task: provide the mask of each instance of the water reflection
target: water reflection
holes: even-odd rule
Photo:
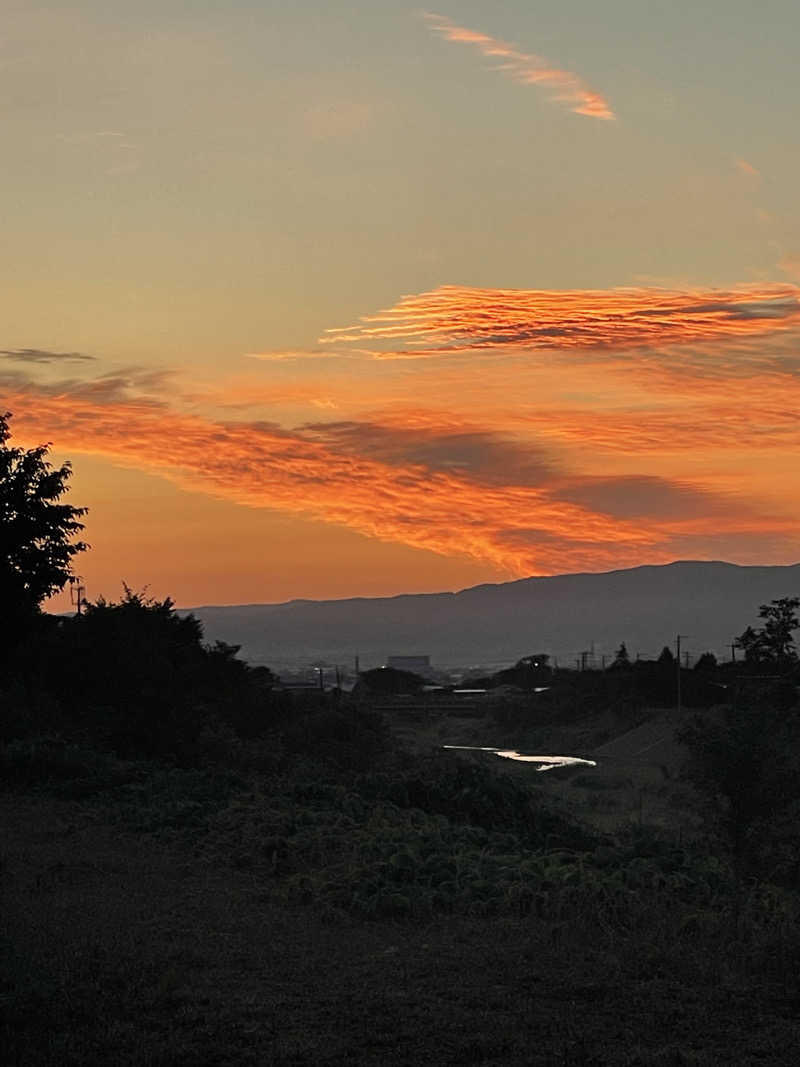
[[[596,761],[571,756],[541,755],[527,755],[515,750],[481,746],[449,745],[443,745],[444,749],[454,750],[479,751],[492,753],[499,757],[516,761],[536,764],[536,770],[539,772],[560,767],[577,765],[596,766]]]

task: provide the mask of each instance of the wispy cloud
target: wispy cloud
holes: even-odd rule
[[[566,105],[572,112],[600,119],[608,120],[616,118],[610,105],[602,95],[593,90],[575,73],[553,67],[548,60],[534,54],[524,52],[501,40],[460,26],[443,16],[433,13],[426,13],[424,17],[433,30],[445,40],[473,46],[484,56],[499,61],[496,69],[519,84],[540,86],[549,92],[551,99]]]
[[[749,178],[760,178],[761,175],[759,170],[749,162],[742,158],[736,158],[733,163],[740,172]]]
[[[614,349],[720,341],[759,336],[800,326],[800,288],[793,285],[772,284],[743,286],[728,290],[685,290],[634,289],[563,291],[482,289],[450,285],[401,299],[395,306],[365,317],[353,327],[329,330],[321,340],[327,343],[351,342],[370,345],[378,358],[422,358],[483,349]]]
[[[0,372],[0,389],[10,396],[17,390],[39,399],[68,397],[77,400],[100,404],[126,403],[132,407],[149,409],[166,407],[168,396],[174,404],[180,397],[174,386],[175,372],[168,368],[159,369],[136,367],[120,367],[91,377],[77,377],[35,382],[27,372],[18,369]]]
[[[33,348],[24,348],[20,349],[12,349],[0,350],[0,359],[25,363],[42,364],[71,362],[75,363],[90,362],[94,361],[94,357],[78,352],[62,352]]]
[[[356,350],[351,350],[344,352],[339,352],[328,349],[287,349],[258,352],[251,352],[245,353],[245,358],[266,362],[279,362],[299,360],[340,358],[350,358],[354,355],[371,353],[360,353]]]

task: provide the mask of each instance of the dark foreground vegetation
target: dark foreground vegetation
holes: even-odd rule
[[[683,773],[666,763],[649,799],[659,799],[658,817],[613,807],[617,781],[633,773],[629,765],[538,775],[528,766],[440,750],[458,728],[465,743],[564,746],[580,739],[581,755],[651,721],[677,675],[675,662],[643,669],[620,658],[609,672],[550,672],[546,693],[523,661],[516,691],[460,725],[453,709],[397,711],[396,693],[286,693],[268,670],[248,668],[228,645],[206,646],[196,620],[177,616],[171,604],[127,591],[120,602],[86,605],[79,616],[59,621],[38,611],[39,594],[20,601],[14,628],[4,633],[0,705],[2,848],[0,919],[0,1053],[7,1064],[67,1067],[280,1064],[712,1065],[797,1063],[800,998],[800,769],[795,647],[764,632],[781,608],[748,636],[754,654],[736,671],[706,661],[696,680],[721,693],[683,718]],[[1,576],[7,588],[23,588],[24,561]],[[791,606],[783,626],[797,626]]]
[[[338,694],[284,694],[267,672],[246,668],[227,647],[204,648],[196,623],[131,593],[118,604],[88,606],[83,616],[56,623],[42,617],[38,650],[19,657],[3,692],[3,773],[2,1038],[5,1061],[16,1064],[530,1064],[796,1063],[800,962],[797,820],[797,712],[784,687],[749,695],[747,707],[719,708],[685,727],[698,792],[691,793],[692,833],[624,817],[611,831],[556,800],[530,769],[401,745],[377,698],[356,704]],[[563,737],[564,724],[591,729],[590,698],[608,702],[610,681],[587,673],[554,685],[548,706],[522,696],[488,712],[484,729],[512,736]],[[649,713],[626,704],[619,720],[621,730]]]

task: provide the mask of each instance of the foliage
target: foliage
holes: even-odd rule
[[[783,663],[796,661],[797,655],[792,634],[800,625],[797,614],[800,603],[800,597],[784,597],[760,606],[759,617],[764,620],[764,626],[758,629],[748,626],[735,643],[744,653],[746,662],[756,666],[767,664],[779,665]]]
[[[232,1008],[218,959],[195,967],[199,944],[240,968],[247,1012],[253,1012],[253,982],[264,976],[273,997],[285,959],[320,948],[305,978],[318,991],[324,979],[347,986],[341,1002],[362,1004],[370,983],[385,991],[386,1018],[409,1016],[416,1027],[428,992],[410,976],[403,953],[416,937],[421,983],[450,965],[440,1003],[461,1014],[453,1028],[460,1033],[488,997],[503,1025],[536,1004],[560,981],[568,1025],[581,1001],[581,1028],[593,1001],[601,1034],[608,1033],[608,1019],[626,1017],[613,1057],[581,1046],[541,1055],[541,1062],[718,1063],[727,1033],[699,1053],[693,1038],[655,1058],[631,1032],[629,1010],[647,1002],[647,1029],[657,1007],[665,1027],[691,1009],[697,1018],[717,1018],[721,1004],[735,1020],[756,986],[777,1016],[791,1020],[800,969],[800,715],[790,677],[767,687],[759,676],[738,681],[731,708],[696,718],[680,735],[691,751],[690,774],[705,796],[719,836],[699,840],[672,829],[620,825],[602,834],[574,820],[560,801],[548,801],[540,776],[516,774],[449,752],[405,752],[368,698],[354,706],[339,694],[278,692],[270,672],[241,663],[232,645],[205,645],[198,620],[127,588],[121,602],[90,604],[84,616],[61,621],[41,619],[38,639],[23,676],[4,679],[1,772],[16,804],[23,792],[58,796],[59,833],[34,835],[33,846],[62,839],[68,800],[71,819],[85,823],[96,851],[82,867],[57,862],[33,876],[29,858],[8,865],[20,899],[15,919],[32,914],[30,897],[42,890],[34,943],[46,961],[38,987],[21,962],[29,945],[15,943],[12,979],[0,989],[0,1006],[11,1010],[12,1062],[34,1062],[32,1047],[53,1063],[208,1062],[206,1026],[217,1025],[219,1062],[253,1061],[251,1014],[238,1019],[242,1045],[231,1052]],[[520,737],[549,719],[584,739],[610,724],[631,726],[643,706],[673,699],[676,665],[673,658],[612,671],[552,672],[545,692],[498,704],[497,719]],[[173,1035],[176,1004],[190,1034],[202,1031],[190,1059],[150,1044],[125,1057],[118,1050],[146,1017]],[[451,1062],[531,1062],[528,1029],[510,1061],[503,1047],[473,1042],[447,1046]],[[734,673],[707,660],[701,670],[682,673],[685,701],[711,704],[711,684]],[[107,928],[130,933],[129,945],[110,940],[98,951],[96,912],[119,887],[121,904]],[[138,909],[131,906],[149,844],[173,879],[144,887]],[[284,1031],[267,1020],[263,1062],[320,1060],[287,1052]],[[792,1063],[773,1030],[744,1062]],[[62,888],[75,879],[73,920],[85,918],[75,959],[63,947],[72,933]],[[111,1021],[97,1051],[79,1043],[99,1005]],[[626,778],[576,776],[572,783],[588,788],[628,787]],[[465,1005],[461,977],[489,972],[480,995]],[[151,958],[131,976],[132,947],[149,933]],[[152,920],[166,883],[174,894],[157,931]],[[58,1036],[39,1037],[43,1012],[59,1015]],[[234,945],[225,926],[249,915],[242,941]],[[369,950],[351,964],[356,939],[373,937]],[[119,875],[125,861],[135,864],[135,887]],[[524,681],[534,667],[528,656],[513,668]],[[225,1008],[208,1006],[216,987],[224,988]],[[352,1046],[333,1051],[336,1062],[354,1061]],[[193,982],[199,993],[192,1009],[182,990]],[[303,997],[281,1000],[280,1012],[293,1011]],[[206,892],[206,928],[196,922]]]
[[[21,681],[16,683],[20,708],[6,739],[48,733],[112,751],[124,758],[152,757],[173,759],[186,764],[231,757],[241,740],[257,737],[270,728],[270,709],[276,702],[272,694],[273,675],[264,668],[251,668],[236,657],[237,648],[218,642],[211,646],[203,645],[201,623],[191,615],[180,617],[171,600],[158,601],[127,589],[120,602],[87,604],[84,614],[59,621],[42,616],[39,639],[26,647]]]
[[[614,660],[611,665],[611,669],[622,669],[630,666],[630,656],[626,646],[625,642],[622,642],[615,655]]]
[[[552,670],[549,664],[549,656],[544,653],[528,655],[517,661],[513,667],[499,671],[492,675],[489,681],[490,687],[497,687],[503,685],[513,685],[525,690],[529,690],[550,681],[552,674]]]
[[[294,706],[281,725],[279,736],[281,748],[285,754],[284,765],[300,757],[308,758],[317,766],[340,771],[363,771],[375,765],[385,753],[388,745],[388,728],[384,719],[374,711],[339,701],[332,705],[316,704],[306,708]]]
[[[618,1065],[795,1065],[799,945],[797,896],[764,884],[738,884],[727,864],[643,827],[620,833],[617,842],[582,851],[517,849],[512,840],[410,809],[362,804],[352,788],[319,783],[301,793],[296,776],[248,786],[214,805],[212,776],[172,771],[129,795],[123,819],[110,826],[104,805],[36,805],[8,828],[0,941],[4,964],[0,997],[0,1047],[9,1066],[78,1067],[278,1063],[380,1063],[386,1067],[415,1063]]]
[[[705,651],[698,659],[694,666],[695,670],[703,672],[703,671],[707,672],[714,671],[718,665],[717,657],[711,651]]]
[[[370,919],[427,920],[436,915],[527,917],[542,923],[579,922],[595,936],[604,929],[646,929],[670,910],[719,909],[729,901],[737,888],[732,870],[724,860],[678,845],[671,837],[643,827],[633,827],[615,840],[590,836],[554,811],[538,823],[543,801],[536,791],[507,780],[492,784],[489,770],[462,777],[475,783],[470,799],[448,787],[454,768],[440,766],[438,776],[430,766],[420,778],[390,772],[336,783],[328,780],[300,781],[293,775],[268,789],[240,795],[211,819],[203,850],[211,862],[250,868],[270,879],[287,903],[344,912]],[[503,815],[502,794],[515,796],[529,815],[511,823]],[[474,804],[479,794],[487,803]]]
[[[110,821],[141,832],[153,833],[170,837],[177,831],[189,831],[203,836],[210,821],[230,804],[233,798],[245,788],[246,782],[235,770],[218,768],[207,770],[196,768],[180,768],[152,764],[136,765],[137,774],[131,774],[112,791],[106,791],[104,797]]]
[[[0,752],[0,769],[5,785],[14,787],[47,786],[59,790],[68,785],[65,792],[71,796],[93,795],[128,780],[134,772],[132,765],[121,763],[108,754],[77,743],[71,743],[58,736],[42,736],[10,741]]]
[[[10,412],[0,416],[0,594],[5,612],[22,618],[35,612],[44,599],[63,588],[72,578],[73,557],[88,547],[84,542],[72,540],[84,528],[80,520],[86,509],[59,502],[67,491],[71,470],[69,462],[54,468],[47,460],[49,445],[26,450],[8,445]]]
[[[780,823],[785,845],[786,813],[800,802],[800,708],[788,706],[784,686],[767,690],[740,693],[737,701],[722,714],[698,716],[679,731],[678,737],[690,750],[689,775],[709,798],[716,821],[729,843],[739,868],[784,877],[788,870],[778,871],[773,832]],[[795,852],[800,842],[795,830]]]
[[[425,679],[414,673],[391,667],[381,667],[361,672],[357,688],[360,692],[364,690],[370,693],[385,695],[411,694],[419,691],[425,683]]]
[[[508,776],[497,773],[480,764],[469,763],[451,753],[438,752],[427,757],[414,757],[408,766],[371,774],[359,780],[358,789],[370,802],[389,802],[404,808],[416,808],[491,831],[514,834],[523,842],[536,846],[547,844],[573,848],[584,847],[594,841],[591,833],[548,805],[537,791]]]

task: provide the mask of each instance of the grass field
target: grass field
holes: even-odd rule
[[[790,898],[727,889],[723,874],[698,876],[687,860],[657,861],[638,848],[599,844],[585,855],[572,852],[534,858],[523,837],[475,830],[439,816],[433,863],[463,863],[459,907],[417,912],[415,895],[432,890],[392,858],[406,847],[421,867],[432,862],[410,832],[433,825],[425,812],[384,804],[380,834],[369,803],[359,815],[352,784],[299,804],[267,779],[203,797],[193,776],[172,774],[170,792],[140,782],[83,799],[68,799],[44,788],[2,795],[2,1039],[5,1063],[56,1067],[355,1064],[625,1065],[793,1064],[797,1063],[800,944]],[[409,899],[410,909],[364,911],[361,882],[394,877],[391,895],[375,890],[377,901]],[[577,786],[568,778],[546,787],[580,811],[587,796],[614,794]],[[492,897],[491,878],[535,884],[527,897]],[[278,822],[290,838],[287,860],[271,837]],[[620,828],[630,816],[619,807],[613,813]],[[514,783],[529,768],[512,766]],[[384,838],[395,853],[383,860]],[[509,766],[497,760],[499,781]]]

